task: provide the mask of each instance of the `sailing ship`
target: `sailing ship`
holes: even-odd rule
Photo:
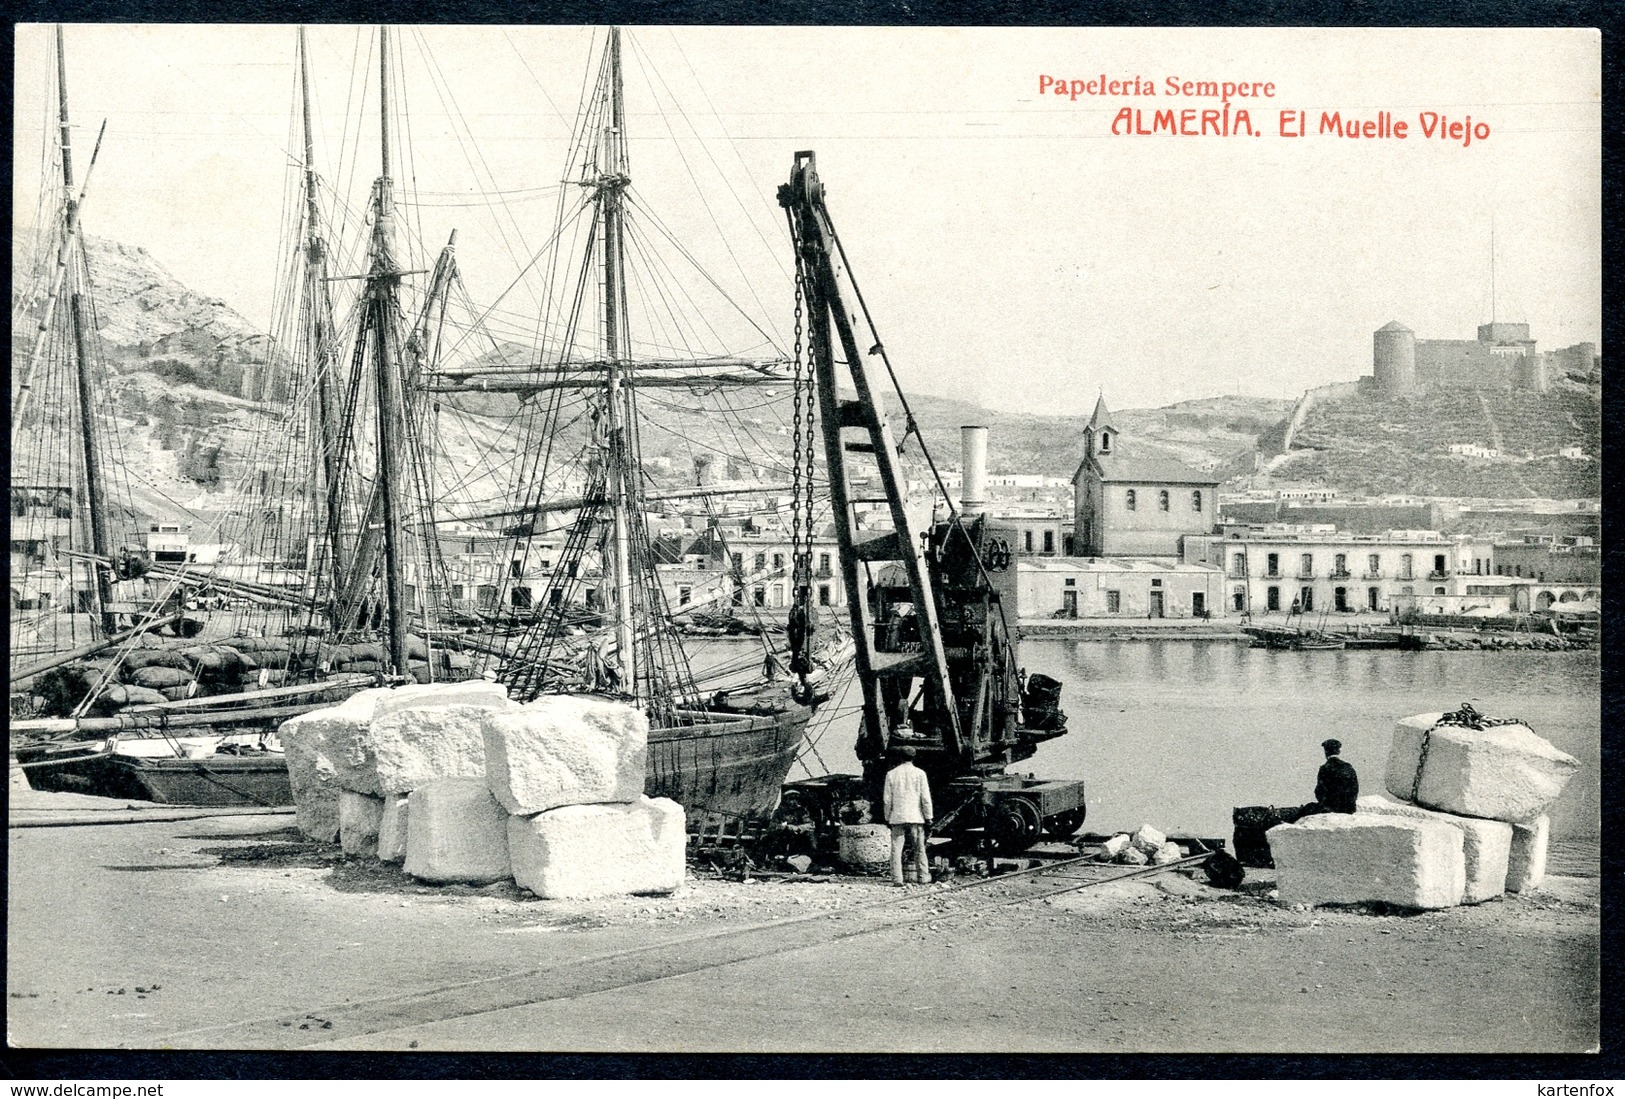
[[[451,242],[431,269],[414,270],[399,258],[391,151],[389,30],[379,30],[380,173],[369,196],[365,272],[332,271],[322,232],[302,31],[305,151],[297,322],[288,366],[295,380],[281,437],[300,454],[270,464],[297,477],[257,480],[257,552],[282,554],[304,574],[296,597],[275,593],[290,640],[274,706],[250,693],[133,706],[105,719],[78,713],[48,729],[95,758],[51,770],[73,782],[161,800],[238,797],[251,801],[288,801],[280,789],[231,790],[245,765],[228,730],[247,724],[261,730],[252,767],[273,782],[282,759],[266,733],[279,721],[376,682],[435,681],[476,675],[488,663],[520,701],[554,691],[590,691],[632,701],[651,716],[648,793],[675,798],[695,815],[737,820],[770,812],[801,746],[809,718],[849,651],[833,636],[814,649],[808,600],[813,516],[810,378],[780,355],[764,360],[718,355],[682,360],[640,338],[633,326],[627,271],[630,192],[618,29],[609,33],[594,92],[576,132],[572,165],[588,227],[566,318],[539,326],[557,337],[526,364],[487,355],[449,367],[440,360],[449,293],[458,276]],[[639,452],[639,390],[772,384],[797,391],[795,510],[798,602],[790,679],[781,676],[713,692],[691,669],[658,578],[645,511],[658,500],[713,496],[733,489],[651,490]],[[456,406],[456,392],[575,393],[591,427],[584,468],[569,473],[549,461],[569,424],[558,399],[515,415],[527,438],[513,482],[517,506],[483,516],[445,516],[435,472],[432,414]],[[505,571],[494,597],[471,609],[452,594],[439,527],[494,518],[511,520],[513,576],[545,536],[552,515],[565,518],[567,532],[546,598],[532,605]],[[271,593],[178,568],[164,577],[202,590],[269,600]],[[333,287],[356,286],[353,333],[341,338],[334,324]],[[410,276],[430,274],[427,289],[410,308],[401,295]],[[594,323],[582,324],[582,302],[595,297]],[[84,736],[112,731],[119,738],[100,745]],[[132,729],[156,731],[156,739],[127,740]]]
[[[651,283],[628,275],[632,239],[646,255],[651,235],[636,219],[646,211],[633,189],[628,154],[620,29],[608,32],[576,131],[566,177],[579,188],[579,206],[562,206],[552,240],[566,240],[566,226],[579,225],[580,252],[554,264],[561,275],[546,299],[560,308],[538,327],[548,337],[536,362],[510,365],[485,363],[442,373],[429,388],[448,397],[470,391],[522,394],[542,410],[527,418],[530,465],[516,482],[517,514],[530,537],[540,533],[548,517],[569,508],[549,587],[528,622],[510,638],[498,676],[520,702],[551,692],[589,692],[625,699],[650,716],[647,793],[676,800],[697,817],[731,821],[770,813],[800,749],[813,706],[828,694],[817,683],[842,652],[832,637],[818,653],[807,628],[813,511],[810,373],[780,354],[758,360],[719,349],[705,356],[674,355],[670,343],[688,344],[681,321],[651,318],[664,299],[634,304],[633,292]],[[706,489],[651,491],[640,447],[648,421],[647,395],[750,385],[791,389],[798,399],[792,477],[797,608],[791,611],[789,676],[707,694],[692,668],[656,567],[657,556],[646,516],[654,501],[707,496]],[[583,485],[580,495],[563,501],[546,499],[562,472],[551,458],[568,423],[584,419],[589,426],[578,470],[567,475]],[[731,588],[739,605],[746,577],[734,575]]]
[[[45,691],[30,696],[46,713],[12,721],[14,752],[35,786],[175,802],[286,804],[292,799],[275,729],[282,721],[380,683],[465,678],[473,662],[439,639],[432,598],[413,614],[404,577],[409,566],[433,573],[433,539],[407,536],[406,482],[432,494],[432,478],[421,471],[422,445],[407,397],[407,379],[434,350],[431,323],[456,275],[450,247],[444,250],[410,336],[404,333],[395,248],[390,157],[389,37],[379,33],[382,173],[373,186],[368,261],[353,334],[337,332],[314,159],[305,35],[299,41],[305,148],[301,194],[304,214],[296,256],[293,338],[280,366],[294,379],[284,413],[259,435],[277,440],[249,471],[230,535],[256,559],[281,561],[284,573],[303,578],[292,590],[223,574],[220,569],[139,564],[146,583],[170,606],[181,592],[234,604],[218,624],[148,610],[137,628],[115,633],[117,605],[110,601],[112,560],[100,487],[120,466],[104,457],[101,439],[110,433],[105,401],[98,403],[80,293],[73,294],[79,417],[64,434],[83,440],[82,474],[92,539],[88,559],[97,582],[81,601],[99,608],[100,638],[12,671],[12,685],[45,683]],[[89,288],[72,191],[64,51],[59,29],[57,50],[64,186],[63,255],[78,260],[78,287]],[[186,622],[185,634],[213,643],[176,650],[157,640],[155,627]],[[87,666],[73,661],[110,652],[111,659]],[[142,681],[169,685],[156,700]]]

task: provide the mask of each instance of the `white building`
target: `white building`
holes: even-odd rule
[[[1101,558],[1062,558],[1022,559],[1018,564],[1018,597],[1023,619],[1124,617],[1129,619],[1200,618],[1223,614],[1224,577],[1218,569],[1202,565],[1129,557]]]
[[[1294,605],[1303,612],[1387,612],[1401,595],[1448,595],[1450,581],[1457,571],[1457,544],[1436,531],[1395,531],[1374,535],[1350,534],[1326,525],[1269,524],[1262,527],[1228,527],[1222,535],[1205,538],[1188,537],[1184,543],[1184,561],[1222,567],[1225,581],[1225,609],[1230,613],[1271,614],[1288,612]]]

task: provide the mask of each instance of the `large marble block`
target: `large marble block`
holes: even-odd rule
[[[403,690],[378,700],[367,735],[379,787],[384,794],[408,792],[435,779],[451,777],[484,777],[485,769],[483,723],[486,715],[520,708],[507,698],[506,688],[500,684],[475,681],[427,685]]]
[[[1408,803],[1392,801],[1380,795],[1371,795],[1358,798],[1357,809],[1362,812],[1402,816],[1418,819],[1436,819],[1462,830],[1465,877],[1464,903],[1478,903],[1503,894],[1506,888],[1509,855],[1513,834],[1513,825],[1505,822],[1447,814]]]
[[[386,862],[400,863],[404,861],[406,852],[409,810],[409,794],[388,794],[383,797],[383,809],[378,829],[377,852],[379,859]]]
[[[632,893],[671,893],[682,885],[685,873],[686,829],[683,809],[671,799],[641,797],[633,803],[565,806],[530,817],[509,816],[507,826],[512,875],[517,884],[544,898],[589,898]]]
[[[546,696],[511,710],[487,712],[483,728],[486,780],[498,801],[512,814],[528,816],[562,806],[597,803],[631,803],[642,797],[646,781],[648,720],[642,709],[590,696]]]
[[[278,733],[289,775],[291,792],[295,803],[296,825],[306,837],[324,843],[337,842],[340,831],[339,805],[341,790],[333,764],[319,748],[319,739],[310,724],[300,725],[302,715],[282,724]]]
[[[1534,890],[1542,884],[1546,871],[1550,825],[1549,816],[1542,815],[1531,821],[1512,824],[1513,831],[1506,883],[1507,892],[1518,893]]]
[[[1514,822],[1532,819],[1548,810],[1579,766],[1578,760],[1557,749],[1521,723],[1473,730],[1457,726],[1442,726],[1432,731],[1419,785],[1413,800],[1412,789],[1418,769],[1424,736],[1443,714],[1417,714],[1398,722],[1391,742],[1385,773],[1385,786],[1395,797],[1448,813]]]
[[[339,796],[340,841],[343,852],[351,856],[371,856],[377,854],[380,822],[384,811],[384,799],[344,789]]]
[[[511,874],[508,846],[507,815],[480,778],[445,778],[432,781],[410,793],[407,809],[407,838],[404,868],[408,874],[427,881],[485,883],[506,880]]]
[[[1460,904],[1466,889],[1463,830],[1441,821],[1366,813],[1313,815],[1293,824],[1280,824],[1268,830],[1267,837],[1276,864],[1279,900],[1287,904],[1348,904],[1378,902],[1418,909],[1444,908]]]

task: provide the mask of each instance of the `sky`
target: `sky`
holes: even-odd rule
[[[797,150],[815,149],[833,220],[904,387],[1015,411],[1086,414],[1102,392],[1113,407],[1148,407],[1221,394],[1283,397],[1371,372],[1371,332],[1397,318],[1423,338],[1468,338],[1489,318],[1528,322],[1543,349],[1601,339],[1600,37],[1589,30],[668,28],[626,29],[627,128],[635,196],[710,275],[673,274],[684,287],[715,287],[786,347],[792,330],[791,250],[775,194]],[[295,29],[281,26],[70,25],[65,32],[76,166],[81,176],[103,119],[107,130],[83,208],[88,232],[144,247],[185,285],[228,302],[257,326],[271,326],[285,246],[291,169],[300,165]],[[400,168],[410,225],[428,256],[457,228],[459,264],[475,302],[496,302],[517,331],[542,295],[531,259],[551,233],[571,125],[602,31],[590,27],[397,27]],[[346,202],[361,207],[377,169],[376,42],[371,28],[321,27],[310,30],[317,170]],[[42,142],[55,113],[49,26],[17,27],[15,210],[20,225],[35,219]],[[1220,109],[1222,99],[1170,94],[1169,80],[1246,83],[1264,95],[1230,98],[1231,113],[1245,108],[1256,136],[1113,135],[1122,113]],[[1409,137],[1352,139],[1317,132],[1323,111],[1407,123]],[[1040,92],[1045,75],[1061,83],[1140,78],[1158,94]],[[1423,111],[1489,127],[1471,144],[1422,134]],[[1281,112],[1304,112],[1306,136],[1281,136]]]

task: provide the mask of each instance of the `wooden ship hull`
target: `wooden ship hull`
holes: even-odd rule
[[[650,730],[646,795],[670,798],[684,807],[693,823],[708,813],[734,819],[751,819],[768,816],[778,803],[781,789],[798,754],[811,713],[808,708],[791,704],[787,709],[766,713],[732,713],[724,711],[694,712],[695,724]]]
[[[790,702],[780,710],[704,710],[679,712],[683,724],[650,730],[645,793],[678,801],[695,819],[707,813],[734,819],[763,817],[776,807],[782,786],[797,756],[812,711]],[[201,758],[188,758],[185,748],[207,738],[189,737],[144,743],[141,755],[106,749],[106,741],[19,747],[15,753],[34,789],[140,800],[169,805],[232,806],[284,806],[294,804],[285,759],[279,747],[247,745],[237,754],[220,752]],[[172,748],[172,756],[154,755],[150,749],[162,745]]]

